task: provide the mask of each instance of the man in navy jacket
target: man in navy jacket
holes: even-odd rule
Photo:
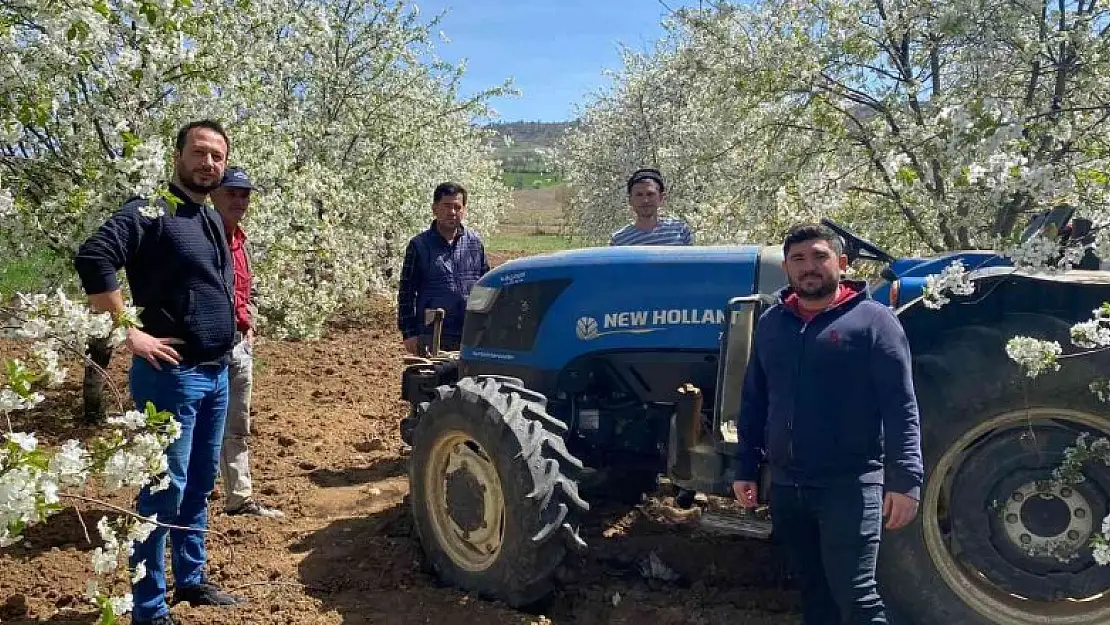
[[[440,348],[447,351],[460,350],[466,302],[472,288],[489,269],[483,242],[476,232],[464,226],[467,207],[467,190],[459,184],[447,182],[438,185],[433,192],[433,222],[428,228],[411,239],[406,248],[398,289],[398,328],[401,332],[405,348],[411,354],[425,356],[431,345],[432,329],[424,323],[424,311],[441,307],[445,311]]]
[[[184,125],[176,137],[173,176],[168,187],[173,199],[131,198],[82,244],[73,261],[92,309],[118,315],[125,307],[116,272],[125,269],[135,305],[141,308],[142,328],[129,328],[126,344],[132,356],[128,385],[137,409],[142,410],[149,401],[159,410],[170,411],[181,426],[181,436],[167,447],[165,483],[143,487],[137,499],[137,513],[176,526],[172,531],[160,526],[135,548],[129,562],[132,570],[143,564],[147,574],[132,584],[134,607],[131,621],[136,625],[174,625],[166,600],[165,542],[170,537],[175,586],[173,603],[231,606],[242,602],[208,581],[206,570],[207,499],[214,486],[228,400],[228,358],[235,337],[233,262],[220,216],[206,204],[207,195],[220,184],[230,146],[226,132],[217,122],[205,120]]]
[[[822,225],[804,225],[793,228],[784,240],[784,266],[790,284],[759,320],[743,388],[734,492],[742,507],[756,506],[760,464],[767,461],[771,475],[770,501],[775,536],[785,545],[801,583],[805,625],[886,624],[885,608],[874,578],[884,516],[887,530],[901,529],[915,518],[923,477],[917,404],[914,392],[908,342],[897,318],[888,307],[870,298],[866,283],[840,279],[848,264],[838,235]]]

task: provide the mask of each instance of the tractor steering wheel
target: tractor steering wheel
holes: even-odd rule
[[[891,264],[895,261],[894,257],[881,248],[828,218],[823,218],[820,223],[833,230],[842,238],[846,247],[845,251],[851,263],[858,258],[864,257],[860,252],[866,252],[869,259]]]

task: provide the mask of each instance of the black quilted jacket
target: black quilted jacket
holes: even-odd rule
[[[133,302],[142,309],[139,317],[145,331],[156,337],[174,337],[184,341],[184,345],[175,346],[187,364],[222,358],[233,346],[235,327],[233,304],[233,264],[220,217],[211,207],[191,201],[176,185],[170,184],[170,191],[182,201],[172,215],[163,199],[154,200],[165,211],[161,217],[144,216],[140,209],[149,205],[149,200],[141,198],[130,199],[81,245],[73,261],[86,294],[97,294],[118,289],[117,272],[122,268],[126,270]]]

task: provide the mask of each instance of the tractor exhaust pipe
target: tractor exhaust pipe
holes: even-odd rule
[[[702,439],[701,413],[703,404],[703,397],[701,389],[690,383],[686,383],[678,389],[679,399],[671,418],[668,452],[668,474],[675,483],[692,481],[694,478],[692,464],[692,452]]]
[[[424,321],[425,325],[431,325],[433,329],[432,337],[428,356],[431,358],[435,358],[439,355],[442,338],[442,328],[445,316],[445,310],[441,308],[425,309],[424,314]]]

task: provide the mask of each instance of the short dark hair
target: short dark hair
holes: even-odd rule
[[[654,181],[658,186],[661,193],[666,191],[664,179],[660,171],[655,168],[642,168],[635,171],[629,178],[626,185],[628,194],[630,194],[634,185],[639,182],[650,180]]]
[[[827,241],[838,256],[843,253],[844,245],[839,235],[825,225],[810,223],[804,223],[792,227],[785,236],[783,244],[783,251],[784,257],[788,256],[790,247],[796,244],[814,240],[822,240]]]
[[[464,207],[467,202],[467,190],[460,184],[452,182],[445,182],[436,186],[433,195],[433,204],[437,203],[445,196],[450,196],[461,195]]]
[[[191,122],[180,128],[176,136],[175,149],[178,153],[183,151],[187,142],[189,132],[197,128],[202,128],[211,130],[221,135],[224,140],[227,147],[227,152],[230,153],[231,144],[228,135],[223,127],[219,122],[209,119],[204,119]]]

